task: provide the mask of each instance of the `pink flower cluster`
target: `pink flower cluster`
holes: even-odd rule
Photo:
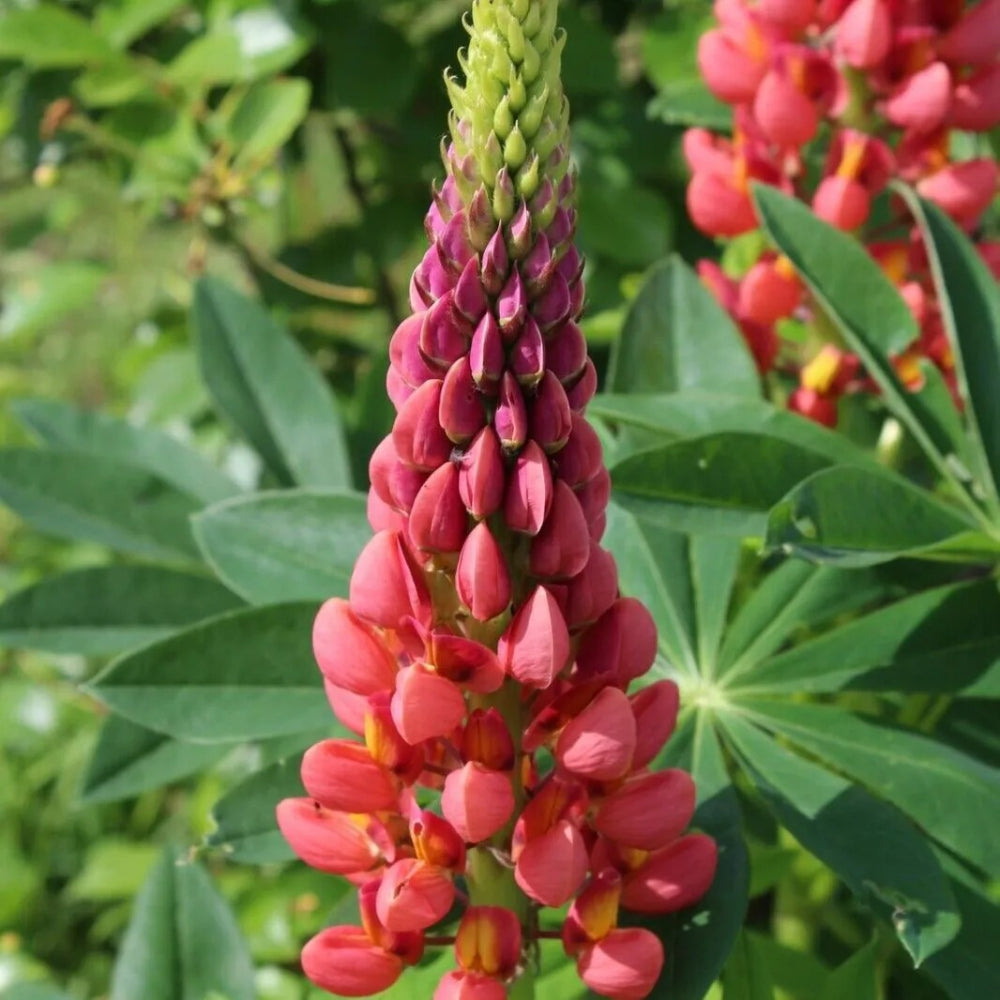
[[[686,832],[695,808],[695,785],[684,770],[649,770],[676,725],[678,688],[665,679],[628,693],[654,663],[656,627],[642,603],[620,595],[614,558],[601,546],[610,482],[597,435],[583,414],[597,381],[577,319],[583,304],[582,262],[573,245],[572,175],[519,202],[504,167],[491,200],[482,186],[465,205],[454,178],[467,169],[452,147],[446,156],[450,174],[425,220],[431,246],[411,279],[411,314],[392,336],[388,391],[398,412],[391,432],[371,457],[369,519],[376,533],[357,560],[347,600],[326,601],[315,620],[314,650],[336,718],[362,739],[327,739],[307,751],[301,769],[306,798],[286,800],[278,808],[279,827],[300,858],[322,871],[345,876],[358,885],[362,927],[330,926],[306,945],[302,958],[306,974],[322,988],[349,997],[386,989],[431,944],[454,943],[457,968],[442,979],[435,998],[501,998],[526,969],[540,936],[538,909],[572,904],[562,940],[585,982],[600,995],[626,999],[648,996],[664,963],[662,944],[650,931],[618,926],[619,905],[640,913],[666,913],[689,905],[706,891],[714,875],[717,848],[709,836]],[[507,224],[495,221],[497,193],[515,203]]]
[[[819,217],[842,230],[856,231],[898,285],[921,326],[921,338],[896,361],[901,377],[914,389],[922,384],[920,360],[927,357],[953,384],[954,366],[941,326],[925,256],[917,238],[909,236],[906,210],[893,203],[890,223],[880,222],[879,230],[900,232],[887,240],[867,231],[873,201],[894,177],[909,183],[970,231],[997,194],[1000,172],[993,156],[952,160],[953,132],[986,132],[1000,122],[1000,0],[982,0],[973,6],[952,0],[718,0],[713,7],[719,25],[702,36],[697,53],[700,70],[712,94],[734,107],[734,134],[730,140],[696,127],[685,135],[684,150],[692,175],[687,194],[688,210],[696,226],[709,235],[732,238],[758,228],[749,185],[753,181],[774,185],[809,202]],[[741,278],[730,278],[709,261],[700,265],[704,280],[741,327],[762,373],[775,366],[783,349],[777,323],[789,317],[808,317],[808,305],[787,261],[766,255]],[[868,388],[855,358],[825,347],[821,358],[805,366],[790,407],[825,424],[837,423],[836,399],[845,391]],[[996,271],[999,246],[985,244],[981,251]],[[822,166],[813,177],[811,161]]]

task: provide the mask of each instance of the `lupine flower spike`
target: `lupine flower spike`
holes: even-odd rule
[[[917,340],[893,360],[901,380],[914,391],[923,387],[927,363],[937,367],[959,404],[953,358],[943,328],[927,257],[904,209],[892,205],[889,227],[895,238],[885,242],[885,217],[878,222],[878,241],[869,231],[873,203],[894,176],[906,181],[972,233],[999,190],[1000,172],[994,158],[979,156],[954,163],[953,153],[971,144],[952,141],[953,131],[987,132],[1000,122],[1000,0],[972,3],[887,0],[715,0],[717,25],[700,38],[698,68],[715,97],[735,107],[732,142],[695,127],[686,133],[682,147],[692,173],[686,200],[694,224],[708,235],[729,239],[759,228],[748,186],[755,180],[801,196],[825,222],[861,237],[909,305],[921,330]],[[730,276],[709,260],[698,265],[705,283],[738,324],[763,374],[777,366],[797,372],[800,385],[789,395],[789,408],[830,427],[837,423],[840,396],[871,387],[857,357],[828,344],[807,350],[780,341],[778,324],[790,318],[809,320],[815,307],[795,278],[790,262],[766,252],[746,273]],[[1000,243],[983,241],[977,247],[989,267],[1000,276]],[[806,156],[801,148],[815,140],[824,144],[826,155]],[[816,183],[805,165],[825,160]]]
[[[716,844],[706,835],[686,832],[696,804],[693,782],[683,770],[649,770],[676,723],[677,687],[665,680],[628,692],[653,664],[657,641],[651,614],[637,601],[620,596],[614,559],[600,546],[610,485],[598,439],[584,415],[597,381],[578,322],[584,301],[583,262],[575,247],[575,176],[569,159],[568,106],[559,77],[565,35],[556,27],[557,0],[474,0],[466,24],[471,40],[458,59],[464,78],[446,77],[452,110],[443,156],[446,176],[425,218],[430,246],[411,278],[409,315],[392,336],[387,389],[397,412],[391,433],[371,457],[368,512],[374,535],[355,565],[348,600],[330,599],[318,612],[312,640],[332,710],[357,739],[325,739],[306,753],[301,770],[307,796],[279,804],[278,824],[298,856],[323,872],[345,876],[358,886],[361,925],[328,927],[304,947],[303,968],[316,985],[343,996],[371,995],[393,984],[428,948],[453,943],[457,966],[440,981],[435,998],[531,998],[544,907],[570,906],[561,943],[586,984],[603,997],[640,998],[650,994],[665,960],[661,943],[651,932],[620,924],[619,912],[666,913],[696,902],[715,877]]]

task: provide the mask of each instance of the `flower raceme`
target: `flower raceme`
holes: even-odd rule
[[[750,193],[751,181],[776,186],[809,202],[817,215],[835,227],[858,234],[897,286],[917,318],[921,336],[895,360],[899,376],[912,389],[924,384],[923,365],[932,364],[940,371],[956,398],[954,362],[944,335],[927,259],[904,208],[893,205],[889,229],[896,229],[892,242],[871,242],[866,233],[874,201],[894,177],[905,180],[971,232],[997,193],[1000,172],[992,157],[952,161],[954,132],[986,132],[1000,123],[1000,0],[983,0],[973,5],[947,0],[715,0],[716,25],[700,38],[698,67],[711,93],[735,109],[732,140],[695,128],[685,134],[683,150],[692,174],[687,193],[687,207],[695,225],[709,235],[731,239],[759,228]],[[828,344],[816,358],[800,358],[798,349],[781,341],[778,324],[792,317],[809,321],[812,306],[787,264],[766,254],[740,277],[731,277],[707,260],[699,267],[703,280],[740,327],[762,374],[777,366],[797,368],[801,382],[788,401],[792,409],[828,426],[837,423],[837,399],[845,392],[869,387],[856,357],[838,352],[841,362],[832,368]],[[996,273],[999,255],[996,243],[982,243],[979,251]],[[812,160],[821,166],[816,180],[806,166]]]
[[[562,943],[590,989],[614,999],[648,996],[664,963],[662,944],[649,930],[619,926],[619,908],[660,915],[692,904],[715,877],[716,847],[709,836],[686,832],[696,806],[693,780],[682,770],[649,770],[674,729],[678,689],[666,679],[629,691],[653,664],[656,629],[644,605],[620,595],[614,559],[601,545],[610,485],[597,436],[583,415],[597,382],[578,321],[583,303],[582,261],[574,246],[574,177],[568,158],[568,107],[558,75],[564,36],[556,27],[557,0],[475,0],[468,22],[470,46],[458,57],[466,80],[447,79],[453,110],[443,156],[447,175],[425,219],[430,247],[411,277],[410,314],[392,335],[387,390],[397,412],[392,431],[371,456],[368,516],[375,534],[356,562],[347,599],[329,599],[314,620],[313,647],[333,713],[357,739],[327,738],[304,754],[301,777],[308,796],[279,804],[278,824],[300,858],[324,872],[345,876],[358,886],[361,926],[329,926],[304,947],[303,968],[318,986],[342,996],[370,995],[388,987],[433,944],[454,943],[456,967],[439,982],[437,999],[531,997],[538,937],[540,908],[570,906]]]

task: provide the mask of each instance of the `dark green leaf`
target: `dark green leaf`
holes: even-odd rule
[[[141,890],[112,974],[110,1000],[202,1000],[214,995],[231,1000],[255,1000],[254,968],[247,947],[231,910],[202,868],[195,862],[181,860],[174,851],[167,851]]]
[[[984,581],[936,588],[899,601],[772,657],[746,674],[741,683],[749,689],[765,691],[830,692],[846,689],[885,691],[961,693],[969,697],[1000,697],[1000,597],[995,580]]]
[[[732,679],[774,653],[801,628],[813,628],[844,612],[871,602],[883,594],[886,589],[871,572],[843,571],[826,567],[819,567],[797,560],[788,560],[762,580],[739,609],[727,630],[720,654],[720,675]]]
[[[991,543],[962,512],[890,472],[851,467],[835,467],[816,472],[793,487],[773,508],[767,523],[766,545],[806,558],[849,566],[875,565],[907,554],[949,559],[996,558],[1000,553],[1000,543]]]
[[[211,579],[165,568],[146,566],[107,566],[77,570],[45,580],[12,595],[0,607],[0,645],[46,650],[51,652],[96,655],[120,652],[165,636],[183,626],[237,607],[240,601]]]
[[[400,112],[410,101],[418,81],[419,63],[406,39],[400,32],[373,13],[368,3],[338,3],[322,21],[324,37],[330,41],[329,53],[323,64],[326,86],[325,108],[349,107],[362,114],[384,116]]]
[[[135,426],[99,412],[81,410],[56,400],[25,399],[13,402],[10,407],[20,421],[31,429],[46,445],[117,460],[155,474],[181,491],[206,503],[213,503],[238,493],[238,487],[199,454],[168,435],[151,428]]]
[[[874,941],[857,952],[828,976],[820,1000],[879,1000],[880,996],[878,968],[878,944]]]
[[[221,413],[244,434],[282,483],[341,488],[351,485],[348,458],[342,423],[334,397],[313,364],[294,340],[257,304],[217,280],[206,278],[197,285],[193,315],[202,375]]]
[[[250,864],[273,863],[292,860],[295,856],[279,830],[275,816],[275,807],[281,799],[305,795],[299,774],[302,756],[299,754],[277,762],[250,776],[225,795],[213,808],[213,815],[217,828],[207,838],[206,845],[220,848],[233,860]]]
[[[230,751],[232,745],[223,743],[187,743],[139,726],[120,716],[111,715],[105,721],[81,788],[81,800],[88,804],[129,798],[147,790],[163,786],[211,766]]]
[[[928,973],[946,989],[951,1000],[979,1000],[1000,995],[1000,963],[997,952],[997,942],[1000,938],[1000,906],[958,881],[952,881],[952,887],[961,912],[962,924],[959,934],[947,948],[931,957],[925,967]]]
[[[649,116],[672,125],[698,126],[729,133],[732,128],[732,109],[714,96],[700,79],[692,80],[678,80],[665,84],[649,103],[647,110]]]
[[[767,524],[767,512],[798,483],[830,464],[826,457],[805,447],[760,434],[736,432],[722,432],[675,442],[629,456],[611,470],[616,500],[624,507],[658,525],[675,530],[701,531],[734,535],[762,535]]]
[[[629,310],[620,337],[613,350],[607,385],[611,391],[624,393],[665,392],[698,389],[753,398],[760,396],[760,383],[756,368],[742,336],[726,313],[690,268],[677,257],[672,257],[651,268]]]
[[[996,375],[1000,368],[1000,296],[995,279],[969,239],[937,205],[918,197],[908,188],[901,189],[923,232],[943,318],[952,343],[956,349],[959,382],[980,460],[991,473],[993,501],[1000,490],[1000,394],[996,390]]]
[[[722,978],[724,1000],[774,1000],[775,989],[766,954],[758,942],[762,939],[744,930],[739,936],[735,947],[726,965]]]
[[[719,851],[718,865],[714,881],[707,894],[689,910],[656,919],[652,926],[664,942],[667,959],[654,996],[664,996],[676,1000],[701,1000],[721,970],[737,939],[746,911],[749,887],[749,864],[741,826],[741,813],[736,793],[730,782],[717,738],[704,714],[699,713],[694,721],[694,732],[689,754],[669,762],[690,768],[697,783],[699,802],[692,826],[710,834],[716,841]],[[684,734],[678,731],[670,746],[684,742]]]
[[[952,450],[949,428],[938,425],[933,408],[903,386],[890,360],[892,355],[901,352],[916,339],[918,331],[914,317],[891,282],[859,241],[820,220],[809,206],[775,188],[755,184],[754,192],[761,223],[780,251],[790,259],[826,315],[836,324],[851,350],[858,354],[872,378],[877,382],[891,410],[904,423],[942,474],[957,483],[955,465],[947,458]]]
[[[200,504],[154,475],[113,460],[68,451],[14,448],[0,451],[0,500],[40,531],[62,537],[99,542],[113,548],[157,559],[190,560],[199,558],[188,521]]]
[[[37,68],[54,68],[79,66],[99,62],[113,54],[106,41],[80,16],[52,3],[45,3],[33,8],[6,10],[0,16],[0,59],[15,59]]]
[[[297,490],[257,494],[221,503],[197,515],[193,521],[195,537],[209,563],[228,586],[254,604],[347,595],[352,566],[371,533],[367,520],[365,498],[357,494]]]
[[[598,395],[588,408],[588,415],[597,416],[621,428],[648,432],[668,439],[687,438],[722,432],[744,432],[765,435],[811,450],[835,462],[876,466],[872,457],[844,437],[784,409],[780,409],[762,400],[717,395],[699,390],[681,392],[634,395]]]
[[[875,798],[857,786],[795,755],[743,720],[727,712],[720,718],[734,748],[771,811],[803,846],[840,875],[860,901],[891,922],[898,937],[917,965],[949,943],[957,934],[960,922],[955,901],[933,851],[917,830],[893,805]]]
[[[1000,773],[940,743],[917,734],[875,725],[833,707],[760,701],[755,700],[744,705],[757,722],[794,743],[807,752],[878,792],[914,819],[929,835],[994,878],[1000,877],[1000,844],[992,821],[1000,814]]]
[[[91,692],[115,711],[144,726],[183,739],[212,742],[255,739],[317,728],[330,720],[330,710],[323,693],[321,677],[311,654],[311,633],[316,603],[297,603],[250,609],[220,616],[113,662],[94,680]]]

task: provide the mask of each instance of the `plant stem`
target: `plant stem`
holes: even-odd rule
[[[470,849],[467,875],[470,903],[475,906],[502,906],[517,915],[527,938],[532,916],[530,901],[516,884],[513,869],[500,861],[495,851],[506,851],[509,847],[515,818],[523,809],[526,797],[521,775],[521,737],[525,723],[518,684],[509,678],[497,693],[481,700],[484,707],[495,707],[504,718],[515,745],[514,766],[511,777],[515,806],[511,821],[486,844]],[[525,962],[519,977],[507,988],[510,1000],[534,1000],[534,970],[530,962]]]

